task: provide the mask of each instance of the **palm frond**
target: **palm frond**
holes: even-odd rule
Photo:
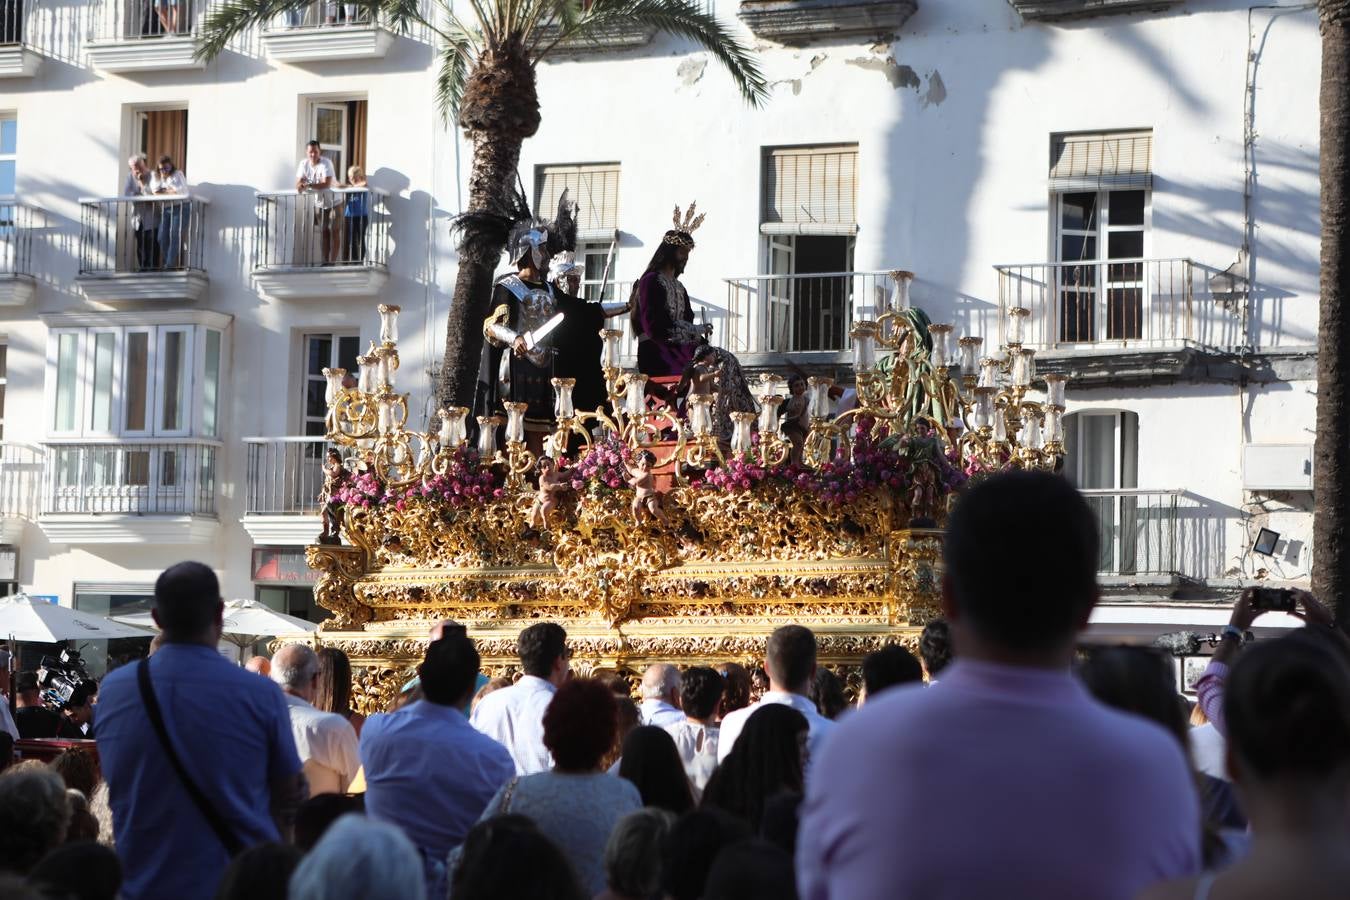
[[[768,86],[752,51],[712,15],[692,0],[593,0],[590,6],[568,24],[562,21],[556,38],[537,52],[536,60],[544,58],[563,41],[575,37],[585,39],[588,33],[604,28],[625,25],[655,26],[659,30],[687,38],[711,53],[727,71],[748,103],[755,107],[761,106],[769,97]],[[568,4],[576,0],[560,0]]]
[[[208,61],[213,59],[223,51],[232,39],[256,25],[266,25],[304,0],[232,0],[222,5],[211,5],[203,19],[200,37],[194,55],[196,59]]]
[[[441,50],[441,65],[437,76],[436,93],[436,103],[443,120],[448,123],[457,117],[466,83],[469,69],[474,63],[481,46],[481,32],[470,33],[462,28],[456,28],[443,35],[445,43]]]

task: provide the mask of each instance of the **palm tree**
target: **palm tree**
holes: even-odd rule
[[[1312,589],[1318,597],[1335,605],[1342,628],[1350,627],[1350,606],[1341,609],[1342,598],[1350,597],[1350,349],[1350,325],[1345,304],[1350,301],[1350,240],[1346,205],[1350,198],[1350,133],[1350,0],[1319,0],[1322,45],[1320,93],[1320,167],[1321,261],[1317,377],[1318,390],[1314,454],[1314,521]]]
[[[536,82],[536,65],[566,41],[585,40],[619,26],[651,27],[689,39],[711,53],[726,69],[746,101],[756,107],[766,100],[769,91],[752,53],[695,0],[467,0],[457,13],[450,0],[435,0],[434,13],[425,15],[418,0],[358,0],[357,7],[402,31],[419,24],[440,38],[440,63],[436,93],[439,110],[446,121],[456,116],[472,148],[467,214],[510,209],[514,204],[521,144],[539,129],[540,115]],[[449,314],[439,396],[443,405],[471,406],[482,344],[481,323],[489,311],[493,275],[505,244],[495,235],[475,235],[472,215],[462,230],[457,281]],[[254,25],[265,25],[297,4],[297,0],[229,0],[206,15],[198,55],[208,60],[221,52],[232,38]]]

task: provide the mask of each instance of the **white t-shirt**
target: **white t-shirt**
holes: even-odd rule
[[[332,162],[327,157],[320,157],[317,163],[311,163],[307,155],[301,162],[297,170],[296,179],[307,184],[320,184],[332,178],[332,185],[336,184],[337,180]],[[316,204],[323,209],[328,209],[335,205],[336,195],[328,188],[312,191]]]

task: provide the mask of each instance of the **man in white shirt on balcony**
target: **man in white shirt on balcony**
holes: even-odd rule
[[[135,232],[135,268],[139,271],[152,270],[158,266],[157,232],[159,221],[158,203],[150,202],[137,202],[132,204],[131,224]],[[128,171],[120,194],[124,197],[136,197],[150,195],[152,178],[147,157],[143,152],[130,157],[128,161]]]
[[[311,796],[327,793],[345,793],[360,767],[358,741],[354,728],[343,716],[318,710],[312,705],[319,677],[319,664],[316,654],[307,645],[286,645],[273,656],[270,676],[281,688],[285,695],[294,739],[310,789]]]
[[[313,223],[320,231],[320,255],[324,264],[330,264],[336,260],[340,248],[341,230],[338,216],[339,212],[338,197],[334,192],[337,182],[334,165],[329,158],[322,156],[318,140],[310,140],[306,145],[306,156],[299,164],[296,175],[296,190],[302,196],[309,194],[313,199]],[[307,252],[312,241],[306,241],[304,246]]]

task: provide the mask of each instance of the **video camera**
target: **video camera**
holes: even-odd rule
[[[38,671],[38,683],[44,702],[49,706],[63,711],[70,703],[73,696],[81,685],[95,683],[94,679],[89,675],[79,652],[73,649],[63,649],[57,657],[43,655]]]

